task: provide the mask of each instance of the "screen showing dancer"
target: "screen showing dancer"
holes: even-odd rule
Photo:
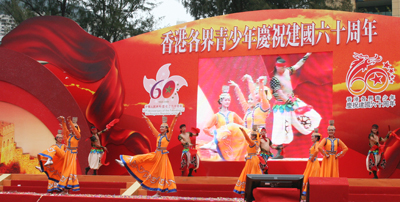
[[[236,136],[238,126],[249,130],[254,126],[266,129],[266,137],[270,138],[275,149],[270,150],[275,154],[273,158],[288,160],[307,157],[310,145],[309,136],[316,127],[328,127],[327,122],[332,116],[332,82],[333,60],[332,52],[317,52],[313,53],[302,53],[283,55],[263,55],[211,58],[199,58],[198,104],[197,111],[197,126],[201,131],[197,140],[200,158],[206,161],[240,161],[245,158],[228,158],[221,150],[242,151],[238,142],[244,141],[242,137]],[[239,117],[234,119],[229,116],[233,114]],[[220,98],[230,98],[228,102]],[[219,123],[210,125],[212,121]]]

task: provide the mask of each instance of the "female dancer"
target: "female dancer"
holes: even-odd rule
[[[241,131],[248,144],[247,151],[246,163],[239,178],[233,191],[236,193],[243,195],[245,192],[246,182],[246,178],[247,174],[262,174],[262,172],[260,166],[260,161],[257,155],[259,147],[259,135],[254,129],[251,135],[251,140],[243,128],[240,128]]]
[[[384,144],[387,140],[389,137],[391,133],[391,131],[389,131],[385,138],[379,137],[378,124],[373,124],[375,125],[372,125],[371,133],[369,135],[369,143],[370,149],[367,156],[366,161],[367,170],[371,173],[371,171],[374,175],[374,179],[378,179],[377,172],[380,169],[384,169],[386,165],[386,160],[384,156]],[[382,145],[379,143],[383,143]]]
[[[265,121],[269,114],[270,110],[270,106],[269,101],[272,97],[271,91],[268,87],[264,86],[264,82],[267,78],[263,76],[259,77],[258,81],[258,85],[256,88],[251,76],[246,74],[242,79],[248,81],[249,90],[250,92],[249,99],[247,102],[239,86],[233,81],[229,81],[230,85],[235,87],[235,93],[238,98],[243,110],[245,113],[244,119],[245,123],[245,127],[251,130],[254,124],[258,127],[265,127]]]
[[[64,117],[60,117],[62,124],[64,139],[67,138],[66,142],[67,144],[62,171],[61,178],[59,182],[58,187],[62,189],[67,193],[70,188],[73,191],[79,191],[80,189],[79,182],[77,176],[77,160],[78,144],[81,137],[80,130],[77,124],[77,117],[73,117],[74,122],[71,121],[71,116],[67,118],[68,125],[70,130],[68,130],[66,122]]]
[[[321,166],[320,173],[320,177],[339,177],[339,164],[338,157],[342,156],[346,153],[348,149],[346,145],[341,141],[337,138],[335,138],[335,129],[334,122],[335,121],[331,120],[329,122],[330,126],[328,126],[328,133],[329,137],[322,140],[318,147],[318,150],[324,155]],[[337,153],[337,152],[339,146],[343,150],[339,153]]]
[[[61,174],[64,161],[65,151],[65,145],[61,143],[63,142],[62,130],[58,130],[58,133],[55,138],[56,142],[57,143],[53,145],[49,148],[38,154],[38,158],[40,166],[41,167],[36,167],[40,172],[44,172],[47,175],[48,179],[48,187],[47,192],[49,193],[53,192],[57,192],[60,190],[56,187],[58,187],[58,183],[61,177]]]
[[[167,117],[163,117],[163,122],[160,127],[160,132],[155,128],[149,118],[144,115],[143,116],[150,128],[154,136],[157,137],[157,148],[155,152],[133,156],[124,155],[120,155],[120,160],[116,159],[116,162],[127,169],[130,174],[139,182],[140,182],[142,187],[151,191],[158,191],[153,197],[159,197],[161,192],[170,192],[168,193],[176,192],[176,183],[174,178],[174,174],[169,160],[168,155],[167,147],[169,143],[173,133],[173,129],[175,125],[176,121],[179,116],[179,112],[175,117],[171,124],[170,131],[167,122]]]
[[[231,97],[229,93],[229,86],[223,86],[222,91],[223,91],[221,95],[220,94],[218,102],[220,105],[220,109],[218,113],[214,114],[210,120],[208,122],[203,130],[207,135],[214,137],[213,133],[211,129],[214,125],[216,129],[217,129],[221,127],[230,123],[236,123],[240,125],[244,125],[244,121],[234,112],[228,110],[228,108],[231,102]]]
[[[219,97],[218,103],[221,105],[220,109],[218,113],[214,114],[210,121],[208,122],[203,130],[209,136],[213,137],[213,140],[206,144],[200,147],[200,149],[209,149],[210,151],[218,153],[218,156],[211,157],[215,160],[219,160],[220,159],[229,161],[242,160],[244,157],[246,150],[246,145],[242,135],[240,133],[239,127],[244,124],[244,121],[234,112],[228,110],[231,100],[229,92],[229,86],[223,86],[222,90],[223,92]],[[215,126],[214,130],[210,129]]]
[[[319,152],[318,150],[320,138],[321,136],[318,132],[318,128],[315,128],[313,134],[311,135],[311,139],[313,143],[309,151],[309,159],[307,163],[306,168],[303,175],[304,175],[303,184],[303,195],[305,195],[307,189],[308,179],[310,177],[319,177],[320,175],[320,164],[318,160],[317,161],[317,156]]]

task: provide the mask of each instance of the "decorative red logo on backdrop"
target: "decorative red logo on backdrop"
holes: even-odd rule
[[[145,105],[142,111],[146,115],[174,115],[179,112],[183,112],[186,110],[182,104],[179,104],[179,97],[178,92],[182,86],[188,86],[187,81],[183,77],[178,75],[170,76],[169,66],[172,65],[169,63],[162,66],[158,71],[155,79],[148,79],[144,75],[143,83],[145,90],[150,94],[150,100],[149,104]]]
[[[353,57],[355,59],[351,64],[346,76],[346,86],[348,90],[353,96],[347,97],[346,109],[356,109],[377,107],[382,108],[387,107],[393,107],[396,105],[395,100],[395,95],[379,95],[387,89],[389,85],[394,83],[395,75],[394,76],[395,70],[389,62],[390,61],[383,62],[383,57],[377,54],[373,57],[368,56],[361,53],[354,53]],[[376,95],[370,95],[367,97],[362,95],[368,91]]]

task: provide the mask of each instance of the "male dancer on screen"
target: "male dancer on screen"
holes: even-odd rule
[[[305,135],[310,134],[314,128],[318,127],[321,120],[321,117],[313,108],[302,101],[294,95],[291,81],[291,77],[296,70],[303,66],[305,62],[312,53],[307,53],[303,58],[294,65],[290,67],[286,67],[286,61],[280,57],[277,58],[274,71],[274,75],[271,80],[270,83],[271,88],[276,101],[273,107],[273,114],[274,118],[273,121],[272,142],[279,146],[277,155],[273,158],[279,159],[283,158],[282,151],[282,145],[291,143],[293,139],[292,125],[301,133]]]
[[[187,170],[189,169],[189,173],[188,176],[193,176],[192,172],[197,170],[199,166],[200,159],[197,153],[196,146],[196,139],[199,134],[200,130],[200,129],[196,128],[192,128],[192,130],[196,133],[186,132],[186,126],[187,125],[183,124],[180,127],[181,133],[178,137],[178,140],[182,143],[183,149],[181,157],[181,168],[182,176],[184,176],[185,175]]]

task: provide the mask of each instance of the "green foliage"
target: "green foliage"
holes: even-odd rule
[[[181,2],[189,13],[196,19],[204,18],[233,13],[248,11],[260,10],[269,9],[325,9],[332,10],[353,11],[353,6],[351,0],[181,0]]]
[[[154,30],[157,20],[149,12],[158,4],[151,0],[0,0],[0,12],[12,16],[17,24],[29,18],[36,16],[63,16],[71,19],[75,21],[90,34],[112,42]]]
[[[26,19],[33,17],[36,15],[33,12],[27,9],[22,6],[23,5],[21,1],[20,3],[20,0],[0,0],[0,13],[11,16],[14,20],[17,25]]]
[[[128,37],[133,36],[147,32],[152,31],[154,28],[156,20],[149,12],[157,5],[155,3],[144,0],[121,0],[117,1],[103,0],[88,0],[83,2],[82,1],[83,7],[88,9],[81,13],[81,17],[77,21],[81,26],[89,31],[89,33],[102,38],[111,42],[120,40]]]

